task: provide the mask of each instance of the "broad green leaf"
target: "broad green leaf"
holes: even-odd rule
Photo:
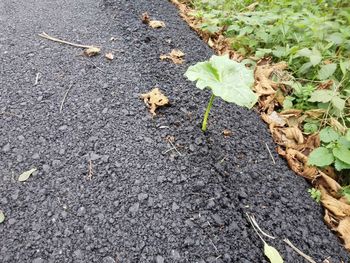
[[[327,148],[323,147],[318,147],[312,151],[308,157],[308,164],[311,165],[321,167],[327,166],[333,163],[334,159],[333,154]]]
[[[334,96],[334,92],[330,90],[315,90],[311,95],[310,99],[307,101],[314,102],[319,102],[326,103],[330,101],[331,101]]]
[[[334,164],[335,169],[338,171],[344,170],[346,169],[350,169],[350,164],[348,164],[336,158]]]
[[[274,247],[270,246],[266,243],[264,243],[264,252],[265,256],[269,259],[271,263],[282,263],[284,262],[283,259],[279,253]]]
[[[299,69],[299,73],[303,74],[304,73],[307,71],[312,67],[312,63],[311,62],[307,62],[303,64]]]
[[[22,182],[27,180],[32,174],[34,172],[38,169],[34,168],[28,171],[24,172],[19,176],[18,181]]]
[[[350,61],[346,60],[348,61],[340,61],[339,65],[341,70],[344,76],[346,73],[346,72],[350,70]]]
[[[350,141],[350,129],[348,129],[346,133],[345,137],[347,141]]]
[[[325,143],[329,143],[333,141],[336,141],[340,136],[333,128],[329,127],[324,127],[320,132],[320,140]]]
[[[337,147],[333,149],[333,154],[336,158],[345,163],[349,165],[350,165],[350,150],[348,148],[344,147]]]
[[[342,34],[337,32],[338,33],[334,33],[330,35],[326,38],[328,42],[329,41],[330,41],[337,45],[339,45],[343,43],[344,42],[344,38]]]
[[[305,123],[303,129],[305,134],[306,133],[308,134],[317,132],[318,128],[318,126],[314,123]]]
[[[320,80],[325,80],[327,79],[334,74],[335,70],[336,72],[337,65],[333,63],[330,64],[322,65],[318,73],[317,78]]]
[[[345,100],[344,100],[337,96],[336,96],[332,98],[331,102],[334,108],[335,108],[341,112],[344,110],[345,106]]]
[[[318,65],[321,61],[322,60],[322,56],[320,52],[317,50],[319,49],[313,48],[312,53],[309,58],[311,63],[312,63],[313,67],[314,66]]]
[[[260,48],[256,51],[255,56],[259,58],[263,57],[268,54],[271,54],[272,50],[273,49],[260,49]]]
[[[307,48],[304,48],[300,50],[296,53],[297,56],[306,57],[310,57],[312,55],[312,51],[311,50]]]
[[[248,69],[242,64],[229,59],[228,55],[222,56],[217,56],[213,55],[208,62],[200,62],[193,66],[189,67],[185,74],[188,79],[192,81],[197,81],[196,85],[199,89],[203,89],[207,88],[211,89],[214,95],[219,97],[228,102],[234,103],[240,106],[244,106],[251,109],[257,101],[258,97],[252,90],[251,88],[254,82],[253,71]]]
[[[4,222],[5,218],[5,216],[2,210],[0,210],[0,224]]]

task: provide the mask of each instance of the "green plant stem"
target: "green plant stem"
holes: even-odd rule
[[[211,96],[205,112],[203,121],[202,126],[202,130],[204,133],[207,129],[207,122],[210,111],[211,108],[214,100],[215,96],[214,94],[211,94]]]

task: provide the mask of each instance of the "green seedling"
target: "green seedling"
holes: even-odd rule
[[[321,198],[321,194],[320,190],[319,190],[315,188],[311,188],[309,189],[308,190],[309,195],[310,193],[311,198],[315,200],[318,204],[320,202]]]
[[[208,117],[214,101],[215,97],[221,97],[224,101],[246,107],[250,109],[254,106],[258,99],[258,97],[251,89],[254,82],[254,75],[252,70],[247,68],[244,64],[236,62],[230,59],[228,55],[220,56],[213,55],[208,61],[200,62],[195,65],[189,67],[185,74],[188,79],[192,81],[196,81],[196,87],[202,90],[206,88],[210,89],[212,93],[203,118],[202,127],[202,131],[205,132],[207,128]]]

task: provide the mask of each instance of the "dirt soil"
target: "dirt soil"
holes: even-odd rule
[[[201,134],[200,123],[210,94],[196,89],[183,75],[189,65],[209,58],[213,53],[178,15],[177,9],[166,0],[147,1],[43,0],[1,0],[0,5],[0,168],[0,209],[4,211],[6,219],[0,226],[0,262],[101,262],[105,263],[130,262],[267,262],[263,255],[263,245],[246,218],[245,212],[253,213],[262,229],[278,238],[274,240],[265,239],[280,251],[286,262],[306,262],[281,240],[287,238],[305,253],[313,257],[318,263],[328,258],[330,262],[349,262],[350,258],[338,239],[323,222],[322,207],[310,198],[306,181],[290,171],[285,161],[276,154],[275,147],[267,128],[256,112],[243,109],[216,99],[209,121],[208,134]],[[157,115],[154,119],[139,96],[157,86],[169,97],[171,105],[157,110]],[[79,43],[101,45],[102,55],[89,58],[80,55],[83,50],[42,39],[37,35],[44,31],[50,35]],[[175,47],[186,53],[184,64],[176,65],[168,61],[160,61],[159,56],[170,52]],[[141,22],[140,15],[147,10],[153,19],[163,20],[167,27],[155,30]],[[25,182],[17,182],[18,175],[34,166],[39,169]],[[106,52],[114,52],[114,59],[110,62],[103,57]],[[226,138],[222,135],[225,128],[231,130],[234,135]],[[276,164],[272,162],[267,147],[271,150]],[[39,72],[38,84],[34,85]]]

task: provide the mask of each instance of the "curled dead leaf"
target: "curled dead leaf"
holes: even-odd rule
[[[344,245],[346,249],[350,250],[350,217],[347,217],[343,219],[339,222],[338,228],[337,226],[336,230],[340,235],[341,237],[344,241]]]
[[[275,111],[272,112],[272,113],[268,115],[269,114],[262,113],[261,117],[262,117],[265,122],[269,124],[274,124],[274,126],[278,126],[283,127],[286,123],[283,117],[282,117]]]
[[[159,88],[155,88],[150,91],[150,92],[143,94],[141,94],[141,98],[144,100],[145,104],[149,107],[150,111],[154,117],[156,115],[155,110],[159,107],[169,104],[169,101],[167,97],[161,92]]]
[[[84,55],[90,57],[97,55],[100,53],[101,49],[98,47],[97,47],[92,46],[84,50]]]
[[[338,182],[335,181],[335,180],[324,173],[320,171],[319,172],[320,176],[318,179],[318,184],[323,186],[327,191],[329,194],[338,199],[339,198],[342,196],[339,194],[341,187]]]
[[[298,127],[290,127],[283,129],[283,131],[287,139],[292,140],[297,144],[302,144],[304,143],[304,139],[303,135],[301,131]]]
[[[165,23],[162,21],[156,20],[152,20],[150,21],[149,21],[148,25],[153,28],[156,29],[165,27]]]
[[[338,217],[344,218],[342,217],[350,216],[350,205],[347,204],[342,202],[328,194],[327,190],[321,185],[320,187],[321,195],[321,201],[324,207],[325,207],[333,214]]]
[[[287,68],[287,64],[284,62],[280,62],[282,63],[274,64],[275,65],[268,64],[262,65],[258,65],[255,70],[255,77],[256,83],[254,87],[255,91],[261,96],[262,95],[268,95],[275,94],[279,84],[271,79],[270,76],[271,78],[272,73],[285,70]]]
[[[114,58],[114,56],[112,52],[107,53],[105,54],[105,58],[109,60],[113,60]]]

